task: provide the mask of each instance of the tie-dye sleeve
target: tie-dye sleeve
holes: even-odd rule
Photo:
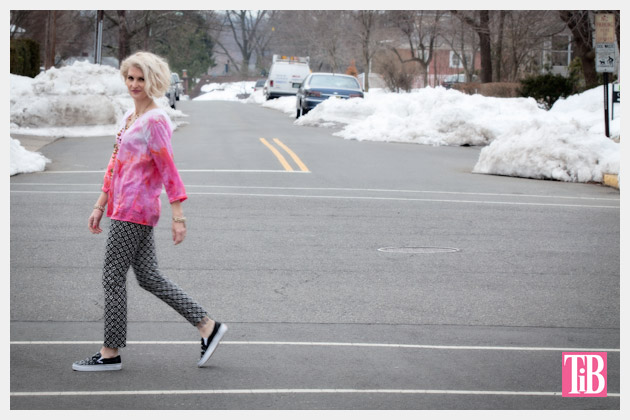
[[[148,125],[147,129],[148,135],[148,147],[154,162],[160,175],[170,203],[177,201],[183,201],[187,199],[185,188],[175,165],[171,145],[171,137],[172,131],[169,123],[164,116],[157,116],[148,119]]]

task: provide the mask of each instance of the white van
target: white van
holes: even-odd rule
[[[267,80],[263,89],[263,94],[267,100],[283,96],[296,95],[298,89],[301,83],[311,71],[309,65],[310,57],[297,57],[293,56],[289,57],[285,56],[273,55],[272,65]]]

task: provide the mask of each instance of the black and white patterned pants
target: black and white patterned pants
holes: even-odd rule
[[[153,227],[129,222],[120,221],[112,219],[106,249],[102,283],[104,288],[105,302],[104,325],[104,346],[111,348],[126,347],[127,315],[126,275],[131,265],[141,288],[150,292],[164,301],[195,326],[208,314],[203,308],[189,297],[180,287],[161,275],[158,269],[153,236]]]

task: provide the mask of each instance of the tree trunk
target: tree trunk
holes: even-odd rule
[[[469,16],[463,15],[458,10],[451,10],[452,14],[459,17],[463,22],[472,27],[479,37],[479,41],[481,60],[481,83],[487,83],[492,82],[492,56],[491,41],[489,25],[489,11],[485,10],[479,11],[479,22]],[[473,64],[475,58],[473,54]]]
[[[563,10],[558,12],[561,19],[565,22],[572,33],[575,53],[582,60],[582,69],[586,87],[595,87],[598,83],[598,79],[595,64],[596,55],[593,46],[593,29],[590,20],[589,11],[571,11]]]
[[[53,10],[48,12],[48,17],[46,26],[47,26],[45,54],[45,69],[48,69],[54,66],[55,62],[56,48],[56,16],[57,11]]]
[[[500,82],[502,78],[502,66],[503,38],[505,17],[507,12],[505,10],[501,10],[499,20],[499,27],[497,37],[497,41],[495,51],[495,62],[494,66],[495,74],[494,80]]]
[[[489,24],[489,10],[480,10],[480,19],[477,31],[480,41],[481,63],[481,83],[488,83],[492,82],[492,65],[491,42]]]
[[[375,11],[367,11],[363,10],[358,12],[358,19],[361,25],[362,49],[365,68],[364,69],[365,78],[364,79],[364,91],[369,92],[369,74],[371,70],[371,59],[372,55],[371,46],[372,31],[374,27],[375,17]]]
[[[128,30],[128,26],[126,20],[126,11],[122,10],[117,11],[119,22],[119,40],[118,44],[119,48],[118,54],[119,64],[129,55],[130,51],[130,46]]]

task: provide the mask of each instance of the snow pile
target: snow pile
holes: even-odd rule
[[[17,139],[10,138],[10,177],[18,173],[38,172],[44,170],[46,163],[50,163],[50,160],[45,157],[40,153],[36,152],[32,152],[25,149]]]
[[[255,91],[244,101],[245,103],[264,104],[266,100],[264,95],[263,94],[262,88],[259,88],[259,89]]]
[[[253,91],[256,82],[252,81],[252,82],[220,83],[212,83],[202,86],[201,91],[203,94],[192,99],[196,101],[216,100],[231,101],[238,101],[245,100]]]
[[[53,68],[41,73],[33,79],[11,74],[10,109],[11,132],[17,134],[41,135],[54,137],[59,136],[91,136],[114,135],[117,123],[126,111],[134,106],[118,70],[112,67],[84,62],[75,62],[72,66]],[[166,110],[177,127],[177,118],[184,116],[180,111],[175,111],[168,107],[167,99],[163,97],[155,101]]]
[[[473,172],[541,179],[550,179],[574,182],[602,182],[604,173],[619,174],[620,146],[601,134],[589,134],[589,128],[569,123],[550,124],[541,119],[531,121],[528,126],[516,127],[507,131],[482,150]]]
[[[604,173],[618,174],[619,170],[620,149],[618,144],[604,136],[603,105],[603,86],[559,101],[549,111],[542,110],[532,98],[496,98],[477,95],[467,95],[455,90],[447,90],[441,87],[420,89],[410,93],[369,92],[364,99],[343,100],[332,98],[322,103],[306,115],[295,121],[296,125],[325,126],[343,126],[335,135],[347,139],[415,143],[431,145],[461,145],[484,146],[473,172],[577,182],[601,182]],[[621,111],[618,105],[610,129],[611,137],[620,136]],[[276,103],[276,108],[288,113],[290,105],[287,101],[285,110]]]
[[[109,66],[77,61],[68,67],[52,68],[32,78],[10,74],[10,130],[12,134],[17,134],[53,137],[115,136],[117,124],[127,110],[133,108],[134,104],[118,70]],[[22,172],[42,171],[49,160],[40,153],[30,152],[23,148],[18,140],[11,138],[11,175]],[[156,103],[167,112],[176,127],[182,124],[181,118],[186,116],[181,112],[170,109],[166,97],[156,98]]]
[[[263,107],[277,110],[290,115],[295,116],[296,114],[296,96],[286,96],[268,100],[262,103]]]
[[[597,87],[567,98],[556,101],[549,112],[554,115],[562,115],[580,122],[589,127],[589,132],[596,134],[605,134],[604,126],[603,99],[604,95],[603,86]],[[621,108],[621,104],[614,104],[614,110],[612,104],[609,104],[610,113],[609,118],[613,118],[610,122],[610,134],[612,138],[620,136]],[[609,98],[612,98],[612,86],[609,86]]]
[[[603,106],[603,86],[598,87],[556,102],[549,112],[544,111],[532,116],[527,125],[516,125],[508,128],[487,147],[482,150],[473,172],[542,179],[551,179],[574,182],[602,182],[604,174],[618,174],[620,165],[620,146],[604,135]],[[613,138],[620,135],[620,117],[611,121],[610,133]],[[620,107],[616,108],[616,117],[620,115]]]

